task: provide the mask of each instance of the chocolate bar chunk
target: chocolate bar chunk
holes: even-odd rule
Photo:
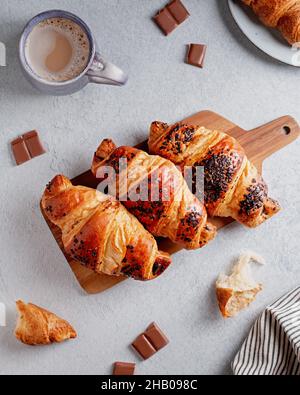
[[[186,62],[191,65],[198,67],[203,68],[206,52],[207,47],[206,45],[196,44],[190,44],[188,50]]]
[[[169,344],[169,340],[157,325],[158,324],[154,323],[149,326],[149,327],[144,334],[157,351],[161,350],[163,348]]]
[[[20,165],[32,159],[45,153],[46,152],[41,142],[37,131],[31,131],[16,139],[11,143],[12,150],[16,161],[17,165]]]
[[[24,141],[22,137],[20,137],[12,141],[11,145],[13,154],[17,165],[20,165],[30,160],[31,158],[30,153],[29,153]]]
[[[118,376],[127,376],[134,375],[136,366],[134,363],[130,363],[116,362],[114,365],[113,375]]]
[[[172,14],[173,17],[177,22],[179,24],[183,23],[190,15],[186,8],[182,3],[180,0],[172,0],[167,6],[168,11]]]
[[[22,136],[24,140],[28,150],[32,158],[34,158],[43,154],[46,152],[41,142],[38,134],[37,131],[32,131],[27,133]]]
[[[156,350],[148,340],[145,336],[146,335],[142,334],[132,343],[133,348],[135,349],[144,360],[146,360],[153,356],[156,352]]]
[[[165,35],[169,35],[173,30],[177,28],[178,24],[176,20],[174,19],[172,15],[168,10],[167,8],[162,9],[164,10],[159,11],[155,17],[154,16],[154,20]]]
[[[189,12],[187,10],[180,0],[172,0],[170,3],[156,14],[153,19],[166,36],[168,35],[182,23],[190,16]]]

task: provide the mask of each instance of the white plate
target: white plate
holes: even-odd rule
[[[273,58],[285,63],[296,67],[300,67],[300,56],[299,45],[293,47],[288,44],[282,36],[280,32],[275,29],[268,28],[263,25],[258,18],[249,7],[242,4],[241,0],[228,0],[230,10],[234,19],[241,30],[252,43],[261,50]]]

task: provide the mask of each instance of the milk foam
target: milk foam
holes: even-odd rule
[[[83,72],[89,62],[90,52],[90,43],[86,32],[78,25],[74,22],[70,20],[62,18],[52,18],[46,20],[35,26],[27,39],[25,49],[25,55],[28,63],[32,70],[40,77],[46,80],[54,82],[62,82],[74,79]]]

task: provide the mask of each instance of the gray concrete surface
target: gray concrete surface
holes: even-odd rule
[[[87,296],[82,292],[46,226],[39,211],[39,199],[45,185],[57,172],[72,177],[88,169],[94,149],[103,137],[112,136],[120,144],[135,144],[145,139],[150,122],[156,119],[176,121],[202,109],[210,109],[220,113],[248,130],[282,115],[290,114],[300,119],[299,70],[273,61],[253,47],[232,22],[225,0],[184,0],[193,17],[168,38],[162,35],[150,18],[165,2],[160,0],[1,0],[0,25],[0,40],[7,45],[7,68],[0,68],[0,149],[1,167],[0,208],[1,212],[0,243],[0,301],[7,305],[7,327],[0,329],[0,374],[106,374],[111,372],[111,365],[115,360],[136,361],[138,374],[231,374],[230,363],[254,321],[267,304],[299,284],[300,264],[299,242],[300,224],[299,174],[300,170],[300,140],[272,157],[265,163],[264,174],[273,196],[279,199],[283,207],[282,213],[258,229],[250,231],[236,224],[220,232],[216,240],[203,250],[194,252],[181,252],[174,257],[174,265],[160,280],[145,284],[129,281],[108,292],[94,296]],[[66,98],[45,97],[36,93],[22,77],[17,60],[17,42],[24,23],[38,12],[55,7],[70,10],[80,15],[91,25],[105,55],[130,73],[130,81],[125,88],[90,86],[82,92]],[[214,282],[220,271],[228,270],[241,251],[252,249],[266,258],[268,265],[257,270],[257,276],[264,285],[264,290],[253,305],[236,319],[225,321],[219,316],[214,293]],[[62,345],[43,348],[28,348],[18,343],[13,336],[15,317],[14,301],[19,298],[45,306],[69,320],[78,331],[78,339]],[[141,363],[129,347],[130,342],[153,320],[157,321],[171,339],[170,345],[151,360]],[[8,144],[15,136],[33,128],[38,129],[48,148],[48,154],[20,167],[14,166]],[[207,65],[201,70],[184,64],[185,46],[190,42],[208,43]]]

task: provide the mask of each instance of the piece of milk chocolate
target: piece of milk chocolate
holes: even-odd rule
[[[166,36],[168,35],[187,19],[190,15],[185,7],[180,0],[173,0],[168,3],[165,7],[156,14],[153,19]]]
[[[172,31],[176,29],[178,25],[177,21],[173,18],[172,14],[169,12],[167,8],[164,8],[164,9],[160,11],[154,16],[154,20],[159,27],[163,32],[165,35],[169,35]]]
[[[28,150],[22,137],[20,137],[11,142],[11,146],[12,150],[16,163],[18,166],[30,160],[31,158],[30,154]]]
[[[24,140],[28,150],[32,158],[34,158],[43,154],[46,152],[42,144],[38,134],[37,131],[30,131],[22,136]]]
[[[136,365],[133,363],[115,362],[114,366],[113,375],[118,376],[127,376],[134,375]]]
[[[149,327],[144,334],[157,351],[161,350],[163,348],[169,344],[169,340],[158,326],[156,323],[152,323]]]
[[[172,0],[166,7],[173,17],[177,22],[179,24],[183,23],[190,15],[186,8],[180,0]]]
[[[153,356],[157,351],[145,336],[146,335],[142,334],[132,343],[132,346],[144,360],[146,360]]]
[[[206,45],[198,44],[190,44],[188,50],[186,61],[189,64],[203,69],[206,52],[207,47]]]

